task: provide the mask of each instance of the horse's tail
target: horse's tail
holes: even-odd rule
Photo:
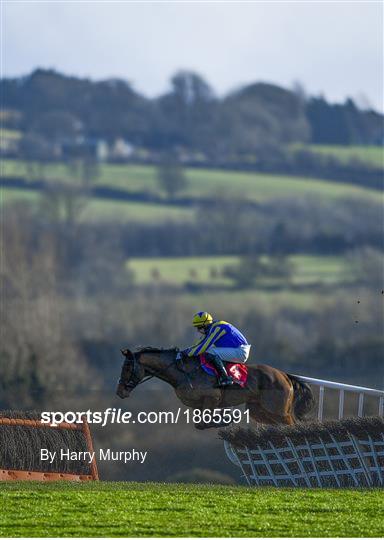
[[[313,409],[315,405],[315,401],[313,393],[309,385],[301,380],[297,377],[293,375],[287,373],[287,377],[288,376],[293,386],[294,392],[294,398],[293,402],[294,412],[296,419],[300,420],[304,419],[307,414]]]

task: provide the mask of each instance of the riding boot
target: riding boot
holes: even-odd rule
[[[224,387],[229,386],[234,384],[233,380],[232,379],[227,373],[222,360],[217,356],[210,353],[206,355],[208,360],[213,364],[216,369],[218,373],[218,386],[220,387]]]

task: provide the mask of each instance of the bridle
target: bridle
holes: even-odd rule
[[[129,362],[132,366],[130,377],[128,381],[124,381],[122,377],[120,377],[118,383],[123,386],[125,390],[129,390],[130,391],[140,384],[142,382],[144,382],[144,379],[140,379],[138,372],[138,363],[134,353],[131,353],[131,362]],[[124,368],[128,363],[128,358],[127,354],[123,351],[121,351],[126,358],[124,362]]]
[[[188,377],[187,373],[177,365],[178,359],[177,357],[169,364],[162,369],[158,371],[147,367],[145,367],[145,371],[150,373],[141,379],[138,374],[139,370],[139,364],[138,360],[136,356],[137,352],[130,352],[130,364],[132,365],[132,369],[129,381],[125,381],[120,377],[118,383],[122,385],[125,390],[132,390],[139,385],[155,377],[155,376],[161,379],[161,375],[164,375],[170,367],[174,365]],[[121,350],[122,354],[126,357],[124,364],[128,363],[128,356],[124,350]]]

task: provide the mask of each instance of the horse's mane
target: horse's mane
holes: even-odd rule
[[[148,346],[144,346],[146,347],[139,347],[135,349],[135,353],[150,352],[156,353],[159,352],[177,352],[178,350],[178,348],[177,347],[169,348],[163,348]]]

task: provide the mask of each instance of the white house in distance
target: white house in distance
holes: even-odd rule
[[[109,156],[108,156],[110,160],[123,161],[127,161],[132,155],[134,151],[134,147],[128,142],[122,138],[118,138],[110,145],[109,152]]]

